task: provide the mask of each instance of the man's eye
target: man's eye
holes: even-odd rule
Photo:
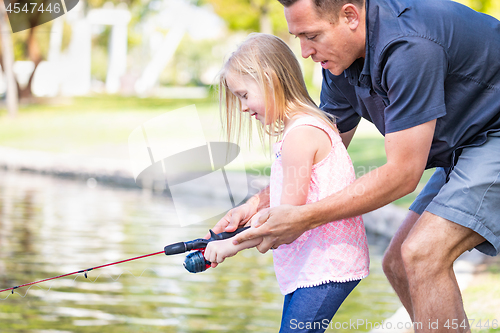
[[[306,38],[308,40],[313,40],[318,36],[316,35],[312,36],[309,37],[307,35]]]

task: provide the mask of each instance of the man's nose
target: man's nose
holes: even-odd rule
[[[316,52],[315,50],[306,39],[301,41],[301,46],[302,56],[303,58],[307,58],[310,56],[315,54]]]

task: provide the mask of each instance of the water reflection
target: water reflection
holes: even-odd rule
[[[17,289],[14,295],[0,293],[0,319],[2,332],[98,332],[102,333],[121,332],[278,332],[282,301],[274,275],[271,255],[249,250],[229,259],[217,268],[198,274],[189,274],[182,266],[184,255],[170,256],[159,255],[89,272],[87,279],[81,274],[43,283],[38,286]],[[0,172],[0,289],[6,288],[119,260],[162,250],[166,244],[201,237],[215,222],[181,228],[171,201],[167,197],[153,196],[146,192],[101,186],[89,187],[86,183],[27,174]],[[357,318],[379,323],[396,310],[400,304],[380,271],[380,254],[386,243],[371,239],[372,257],[371,274],[344,303],[333,322],[342,322]],[[219,211],[215,203],[206,204],[206,210]],[[331,332],[350,331],[332,329]]]

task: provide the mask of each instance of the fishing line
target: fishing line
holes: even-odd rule
[[[24,296],[16,292],[20,296],[25,297],[31,286],[60,278],[78,274],[84,274],[85,278],[88,278],[88,272],[101,268],[152,256],[160,254],[171,255],[179,254],[192,251],[186,258],[184,262],[184,266],[189,272],[194,273],[203,272],[211,266],[211,263],[204,258],[204,251],[208,243],[212,241],[227,239],[249,228],[249,226],[247,227],[240,228],[232,232],[224,232],[216,234],[211,230],[209,230],[211,237],[208,239],[199,238],[191,241],[175,243],[165,246],[163,251],[156,252],[127,259],[106,264],[53,277],[20,285],[13,287],[0,290],[0,293],[7,291],[11,291],[11,294],[14,294],[15,290],[24,287],[29,287]],[[7,297],[3,299],[4,301]]]
[[[90,268],[69,273],[49,278],[33,282],[28,283],[13,287],[0,290],[0,293],[11,290],[12,295],[16,289],[23,287],[30,286],[44,282],[49,281],[60,278],[77,274],[83,273],[86,279],[88,276],[88,272],[101,268],[107,267],[113,265],[135,260],[147,257],[165,253],[163,250],[158,252],[152,253],[136,257],[123,260],[102,265]]]
[[[86,277],[89,282],[94,283],[102,276],[100,275],[105,275],[115,282],[117,282],[121,277],[123,275],[128,273],[132,276],[137,279],[141,278],[145,272],[149,270],[157,274],[159,273],[152,268],[148,267],[148,268],[144,269],[141,274],[137,276],[129,270],[126,270],[121,273],[115,278],[108,273],[101,273],[92,280],[89,276]],[[0,298],[0,302],[5,300],[15,293],[16,294],[23,298],[25,298],[32,287],[36,286],[48,293],[52,288],[55,281],[52,281],[48,289],[46,289],[37,284],[37,285],[33,284],[29,286],[24,295],[18,292],[17,290],[8,294],[5,298]],[[72,282],[75,282],[79,277],[84,276],[79,274],[74,278]]]

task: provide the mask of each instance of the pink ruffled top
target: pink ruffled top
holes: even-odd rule
[[[285,295],[294,291],[298,288],[315,286],[330,282],[344,282],[362,279],[369,275],[369,260],[368,247],[363,220],[361,216],[350,218],[331,222],[307,231],[290,244],[285,244],[273,251],[274,266],[281,293]],[[332,143],[331,150],[327,157],[312,166],[311,181],[307,198],[307,203],[313,203],[343,189],[355,180],[355,174],[351,160],[339,135],[322,121],[312,116],[306,116],[296,120],[285,132],[282,140],[274,145],[276,159],[272,165],[270,181],[270,206],[274,207],[280,205],[283,180],[283,172],[281,154],[282,145],[288,133],[294,128],[300,126],[313,126],[321,129],[329,135]]]

